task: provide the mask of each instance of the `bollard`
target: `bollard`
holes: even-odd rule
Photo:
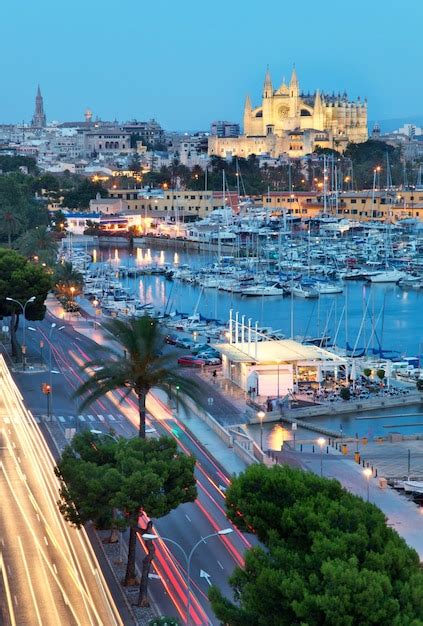
[[[315,447],[313,443],[312,450],[313,454],[315,451]]]
[[[326,449],[326,453],[329,454],[329,446],[327,446]]]
[[[377,468],[375,468],[375,477],[379,476],[378,475]]]
[[[300,444],[300,452],[304,451],[303,450],[303,444]]]

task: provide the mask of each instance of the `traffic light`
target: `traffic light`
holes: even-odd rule
[[[44,395],[49,395],[51,392],[51,386],[47,383],[42,383],[41,387],[42,393],[46,394]]]

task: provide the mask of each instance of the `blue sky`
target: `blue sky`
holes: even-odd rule
[[[254,104],[259,104],[266,65],[270,66],[274,84],[279,84],[284,75],[288,78],[295,61],[301,88],[308,90],[347,91],[351,97],[368,96],[370,119],[406,117],[423,113],[423,83],[421,79],[423,52],[421,41],[423,10],[423,0],[320,0],[285,1],[281,0],[214,0],[207,2],[188,0],[114,0],[5,0],[1,3],[0,70],[1,81],[0,122],[30,121],[37,82],[41,85],[48,120],[82,119],[86,106],[103,119],[157,118],[166,129],[206,129],[213,119],[241,120],[245,95],[249,93]]]

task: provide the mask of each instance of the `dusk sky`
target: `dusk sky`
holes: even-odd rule
[[[154,117],[167,129],[207,129],[214,118],[241,122],[245,95],[250,94],[254,106],[259,103],[266,66],[270,66],[274,86],[279,86],[284,75],[288,80],[294,63],[303,90],[348,91],[349,97],[368,97],[369,119],[378,120],[423,114],[422,52],[421,29],[423,14],[423,0],[356,0],[346,3],[333,0],[290,2],[278,0],[216,0],[212,2],[157,0],[150,2],[139,0],[75,0],[64,2],[53,0],[3,1],[0,11],[1,20],[0,59],[2,94],[0,105],[0,122],[30,121],[38,81],[41,87],[48,120],[80,120],[86,107],[103,119],[147,119]]]

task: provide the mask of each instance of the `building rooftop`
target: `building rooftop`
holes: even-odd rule
[[[268,340],[248,343],[248,342],[233,344],[228,343],[218,344],[214,346],[219,352],[227,357],[231,362],[260,363],[289,363],[301,361],[329,361],[343,363],[344,359],[329,351],[313,345],[305,345],[293,340],[288,339],[286,340]]]

